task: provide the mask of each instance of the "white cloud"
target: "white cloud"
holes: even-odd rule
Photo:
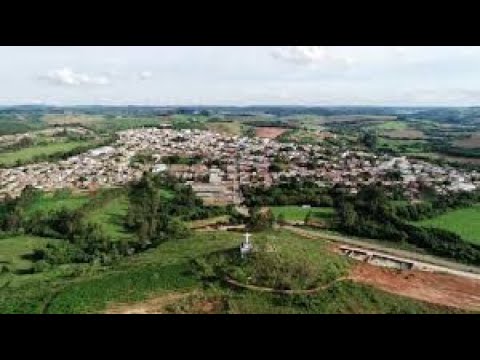
[[[394,54],[400,56],[405,56],[407,55],[409,50],[406,47],[402,46],[394,46],[393,49]]]
[[[149,79],[153,76],[152,72],[148,71],[143,71],[139,73],[138,76],[140,80],[145,80]]]
[[[71,69],[67,67],[63,68],[49,71],[43,78],[48,80],[56,84],[61,85],[75,86],[86,85],[106,85],[110,84],[110,80],[107,76],[99,75],[92,75],[84,73],[76,72]]]
[[[276,59],[300,65],[313,65],[317,64],[332,65],[337,65],[348,66],[353,64],[354,60],[352,57],[336,53],[335,50],[330,47],[324,46],[286,46],[275,48],[270,54]]]

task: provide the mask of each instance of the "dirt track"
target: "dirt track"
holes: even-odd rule
[[[166,305],[167,306],[191,295],[193,293],[170,293],[160,296],[156,297],[143,301],[136,303],[116,304],[108,308],[105,312],[107,314],[161,314],[168,313],[165,311]]]
[[[418,264],[427,266],[433,269],[437,272],[443,272],[450,273],[457,275],[476,279],[480,281],[480,267],[467,265],[426,254],[420,254],[410,251],[393,248],[383,245],[364,240],[329,234],[305,229],[293,226],[283,226],[283,228],[303,237],[315,240],[315,239],[332,242],[331,243],[352,245],[360,248],[390,255],[407,260],[412,261]]]

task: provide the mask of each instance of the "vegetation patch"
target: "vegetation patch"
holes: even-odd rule
[[[428,227],[432,227],[447,230],[455,233],[459,235],[464,239],[472,243],[479,244],[480,246],[480,204],[467,208],[453,210],[439,216],[430,219],[426,219],[415,223],[417,225]]]
[[[271,209],[275,217],[278,219],[279,215],[288,221],[304,221],[308,214],[311,220],[326,220],[331,219],[334,213],[333,208],[327,207],[313,207],[291,206],[272,206]]]
[[[16,151],[0,153],[0,166],[13,166],[24,163],[30,162],[41,156],[47,157],[59,153],[63,153],[87,146],[91,143],[87,141],[68,141],[66,142],[54,142],[43,145],[38,145],[31,147],[23,148]]]
[[[280,290],[306,290],[313,289],[331,282],[345,274],[349,264],[344,258],[329,252],[323,242],[301,242],[281,232],[271,231],[268,236],[264,233],[254,235],[254,250],[246,256],[242,258],[237,247],[226,252],[222,252],[203,259],[196,260],[195,265],[200,275],[205,278],[218,277],[218,279],[230,278],[244,284]]]
[[[13,273],[20,272],[20,273],[33,271],[33,261],[30,259],[35,249],[42,248],[49,242],[53,240],[35,236],[21,235],[9,237],[0,238],[0,273],[4,272],[9,272]]]

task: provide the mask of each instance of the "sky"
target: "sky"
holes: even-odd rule
[[[480,106],[480,47],[410,47],[406,46],[384,47],[341,46],[217,47],[198,46],[194,47],[94,47],[56,46],[52,47],[0,47],[0,105],[35,104],[68,105],[211,105],[296,105],[319,106],[353,105],[396,106]]]

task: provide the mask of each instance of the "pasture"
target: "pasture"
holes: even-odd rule
[[[400,121],[388,121],[380,123],[379,123],[375,125],[375,128],[379,130],[404,130],[408,129],[408,125],[404,122]]]
[[[3,238],[0,238],[0,269],[5,266],[12,272],[25,272],[32,268],[33,262],[27,258],[32,253],[34,249],[43,247],[51,240],[44,238],[34,236],[22,235]]]
[[[38,211],[48,212],[58,210],[62,208],[72,209],[70,210],[76,209],[87,203],[89,201],[89,197],[85,194],[74,194],[58,192],[59,193],[45,193],[40,196],[31,203],[26,210],[25,215],[28,216]]]
[[[418,140],[394,139],[390,138],[380,137],[378,141],[378,148],[384,150],[390,149],[397,152],[407,154],[411,154],[424,153],[425,149],[428,144],[425,140]]]
[[[304,208],[300,206],[270,206],[271,209],[275,217],[278,217],[282,213],[286,221],[303,221],[308,213],[311,213],[311,219],[330,219],[333,215],[333,209],[326,207],[318,207]]]
[[[93,210],[88,214],[87,219],[97,223],[101,225],[107,235],[116,240],[131,239],[133,235],[125,230],[123,224],[128,208],[128,201],[126,196],[120,196],[110,200],[103,206]]]
[[[208,233],[195,233],[187,239],[165,242],[156,248],[128,258],[110,267],[100,268],[89,264],[63,270],[55,268],[40,274],[16,275],[24,280],[15,284],[7,283],[0,288],[0,313],[95,313],[104,312],[118,304],[129,305],[150,299],[179,293],[188,294],[194,292],[200,297],[177,302],[164,311],[169,312],[264,313],[412,313],[453,312],[449,309],[386,293],[370,286],[349,282],[338,282],[316,295],[289,297],[250,291],[230,289],[221,282],[214,282],[205,290],[202,281],[192,272],[191,259],[238,248],[243,234],[217,231]],[[327,254],[322,240],[314,241],[281,231],[270,231],[262,233],[255,233],[252,238],[254,244],[264,241],[279,242],[281,248],[291,252],[293,256],[301,256],[308,253],[325,265],[336,267],[336,260],[330,258],[335,254]],[[216,308],[205,306],[203,310],[190,306],[194,304],[208,304],[215,299],[220,299],[223,306]],[[333,274],[322,274],[327,277]]]
[[[422,139],[426,136],[422,131],[410,127],[407,123],[400,121],[389,121],[381,123],[375,125],[374,128],[379,131],[379,135],[385,138],[390,139],[395,139],[418,140]]]
[[[451,231],[461,236],[465,240],[476,244],[480,244],[480,204],[468,208],[453,210],[434,218],[420,221],[414,224],[427,227],[435,227]]]
[[[105,118],[101,115],[71,115],[49,114],[42,117],[43,122],[51,126],[54,125],[90,125],[101,121]]]
[[[27,163],[34,160],[36,156],[42,155],[47,156],[59,153],[67,152],[75,149],[76,148],[86,146],[91,143],[87,141],[67,141],[65,142],[54,142],[20,149],[15,151],[7,152],[0,153],[0,166],[15,166],[17,162]]]

